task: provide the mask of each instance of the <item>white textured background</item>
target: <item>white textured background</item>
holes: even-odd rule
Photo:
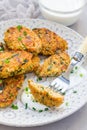
[[[28,17],[35,18],[41,18],[39,17],[44,18],[41,15],[37,2],[39,0],[0,0],[0,21],[3,20],[11,19],[19,17],[17,18],[26,18],[24,17],[30,18]],[[11,127],[0,125],[0,130],[87,130],[87,104],[77,112],[70,116],[58,122],[50,124],[45,126],[32,128],[19,128]],[[80,18],[77,22],[77,23],[69,27],[75,30],[83,36],[86,36],[87,34],[87,6],[86,6],[85,10]]]

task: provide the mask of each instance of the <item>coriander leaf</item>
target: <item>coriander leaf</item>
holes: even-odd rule
[[[22,28],[22,26],[20,25],[17,26],[18,31],[20,31]]]

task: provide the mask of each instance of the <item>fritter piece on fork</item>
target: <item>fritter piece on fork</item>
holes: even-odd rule
[[[62,95],[57,92],[55,92],[51,89],[47,87],[42,86],[44,85],[34,83],[32,80],[29,80],[28,82],[31,93],[35,99],[37,101],[41,103],[50,107],[54,107],[54,106],[58,107],[59,106],[63,103],[64,99],[63,95]]]
[[[40,64],[40,68],[39,66],[36,72],[36,74],[40,77],[56,76],[59,76],[60,75],[67,70],[68,67],[70,62],[70,58],[68,54],[65,52],[61,52],[63,53],[53,55],[44,60],[44,62],[41,66]]]

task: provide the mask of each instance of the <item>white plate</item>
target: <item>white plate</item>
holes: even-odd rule
[[[76,87],[73,89],[78,92],[77,93],[73,93],[73,90],[69,91],[65,96],[65,100],[63,105],[59,108],[53,109],[55,110],[46,111],[41,113],[27,109],[27,111],[21,102],[19,101],[21,100],[16,100],[16,102],[19,108],[18,110],[14,110],[11,108],[10,107],[5,109],[0,109],[0,124],[2,124],[12,126],[24,127],[26,126],[30,127],[34,126],[38,126],[54,122],[62,119],[70,115],[75,112],[79,109],[86,103],[87,99],[87,80],[84,80],[84,83],[83,81]],[[36,20],[28,19],[24,19],[20,20],[19,19],[15,20],[10,20],[5,22],[1,22],[0,25],[0,40],[3,41],[3,34],[6,29],[11,26],[18,25],[20,24],[30,28],[43,27],[45,27],[52,30],[57,33],[68,41],[69,45],[69,54],[72,56],[79,46],[81,42],[83,39],[83,37],[79,35],[79,34],[72,30],[59,24],[52,22],[43,20],[35,19]],[[49,82],[53,80],[53,78],[46,78],[48,79],[43,79],[40,83],[44,81],[44,83],[48,84]],[[36,78],[34,74],[28,74],[27,76],[28,78],[32,78],[36,80]],[[84,63],[84,67],[86,67],[85,65],[87,61]],[[27,79],[26,80],[27,82]],[[27,87],[27,84],[26,85]]]

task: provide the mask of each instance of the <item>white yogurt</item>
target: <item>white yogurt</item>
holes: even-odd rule
[[[42,104],[40,104],[40,103],[35,101],[32,95],[28,89],[28,92],[26,92],[25,89],[22,93],[21,98],[22,103],[25,105],[26,108],[26,104],[27,102],[27,107],[32,110],[40,112],[39,111],[41,112],[49,109],[48,108],[48,107]]]
[[[80,16],[83,10],[82,6],[83,8],[85,4],[85,0],[39,0],[41,12],[42,12],[43,16],[49,20],[52,20],[63,24],[67,26],[68,26],[76,22]]]
[[[73,70],[73,73],[71,73],[70,78],[70,86],[74,86],[79,84],[83,79],[83,78],[87,77],[86,74],[87,76],[87,71],[83,68],[80,66],[75,66]]]

